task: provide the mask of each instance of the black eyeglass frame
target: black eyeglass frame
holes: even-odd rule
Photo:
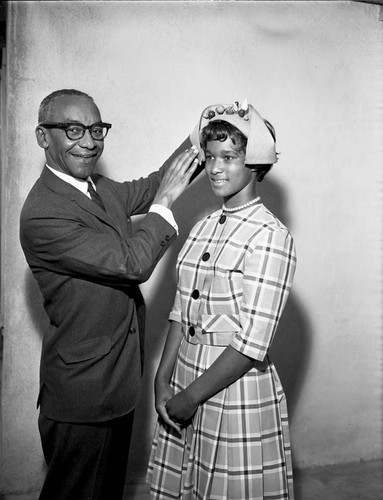
[[[89,130],[93,140],[100,140],[98,141],[104,140],[107,135],[109,130],[112,126],[110,123],[98,122],[88,126],[83,125],[82,123],[71,122],[67,123],[61,122],[55,123],[39,123],[38,126],[39,127],[50,129],[59,129],[64,130],[68,139],[73,140],[79,140],[83,138],[86,130]],[[68,136],[67,128],[74,126],[82,128],[82,134],[80,138],[74,139]],[[101,138],[95,138],[92,133],[93,128],[98,126],[104,128],[106,128],[106,132],[104,136],[100,139]]]

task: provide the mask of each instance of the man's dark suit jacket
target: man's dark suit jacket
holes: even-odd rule
[[[39,404],[45,417],[64,422],[103,422],[126,414],[135,408],[141,379],[144,318],[144,303],[138,285],[148,279],[157,263],[176,235],[175,229],[158,214],[149,211],[136,231],[132,230],[131,215],[147,213],[164,172],[164,168],[136,181],[119,183],[98,175],[92,177],[105,205],[107,213],[77,189],[59,178],[46,167],[29,194],[22,209],[20,223],[20,239],[25,256],[43,295],[45,308],[51,323],[50,331],[44,335],[40,371],[40,385]]]

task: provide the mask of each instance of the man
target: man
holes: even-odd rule
[[[176,237],[177,227],[169,207],[188,185],[197,165],[195,149],[185,150],[158,171],[136,181],[120,183],[93,173],[103,151],[104,139],[111,125],[103,122],[98,108],[91,97],[79,91],[65,89],[54,92],[42,101],[39,112],[39,124],[36,129],[37,143],[45,150],[46,166],[25,201],[20,220],[20,239],[25,256],[43,295],[45,308],[50,320],[50,331],[44,336],[40,369],[39,428],[48,470],[39,500],[116,500],[122,498],[134,409],[138,396],[142,366],[144,303],[138,285],[148,279],[161,257]],[[147,212],[138,230],[133,231],[130,216]]]

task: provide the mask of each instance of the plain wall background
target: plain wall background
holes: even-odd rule
[[[192,130],[203,107],[212,103],[247,99],[276,127],[280,160],[258,189],[266,205],[288,226],[295,239],[299,256],[295,283],[271,352],[288,396],[294,463],[298,467],[373,459],[381,456],[382,406],[381,362],[382,240],[381,194],[382,136],[382,24],[379,6],[353,2],[178,2],[46,1],[42,2],[8,2],[7,101],[2,187],[3,191],[4,353],[2,381],[1,492],[37,491],[45,473],[38,432],[36,403],[41,339],[47,323],[41,297],[25,261],[18,240],[19,213],[27,193],[41,172],[45,159],[34,138],[39,102],[49,93],[60,88],[76,88],[92,94],[105,120],[114,124],[106,140],[99,170],[119,181],[139,177],[157,168]],[[192,224],[219,206],[203,175],[177,202],[173,209],[180,227],[180,238],[160,263],[150,281],[142,287],[148,306],[145,377],[137,416],[127,480],[134,481],[144,476],[155,420],[152,384],[167,329],[167,318],[175,289],[175,258]]]

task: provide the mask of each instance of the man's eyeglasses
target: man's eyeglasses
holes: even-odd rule
[[[41,123],[37,126],[49,129],[60,129],[64,130],[68,139],[73,140],[80,140],[84,135],[86,130],[89,130],[91,137],[95,140],[103,140],[106,136],[108,132],[112,125],[108,123],[100,122],[87,126],[80,123],[60,123]]]

